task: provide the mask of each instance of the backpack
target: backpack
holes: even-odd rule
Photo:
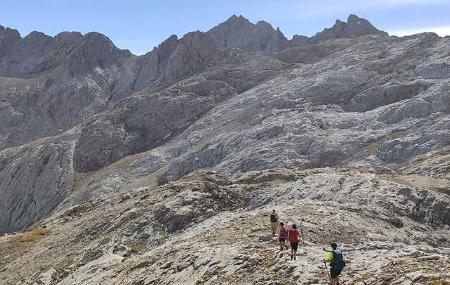
[[[331,263],[331,267],[338,270],[342,270],[345,266],[345,261],[342,252],[339,250],[334,250],[333,252],[332,250],[333,258],[333,259]]]

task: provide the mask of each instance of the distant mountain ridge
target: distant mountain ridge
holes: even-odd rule
[[[234,15],[225,21],[212,28],[207,32],[216,42],[219,47],[230,48],[239,48],[249,51],[255,51],[274,52],[283,50],[290,47],[312,44],[331,39],[342,38],[352,38],[367,35],[389,36],[386,32],[378,30],[367,20],[351,14],[345,22],[337,20],[333,27],[325,29],[310,38],[300,35],[294,35],[291,40],[287,39],[279,28],[274,29],[270,23],[263,21],[259,21],[255,24],[244,17]],[[53,37],[35,31],[22,38],[17,30],[6,28],[0,25],[0,75],[7,76],[32,76],[37,72],[41,72],[52,66],[52,61],[57,60],[50,57],[64,54],[63,49],[67,52],[71,50],[72,45],[83,39],[98,41],[112,47],[114,52],[119,51],[106,36],[94,32],[83,35],[78,32],[62,32]],[[12,69],[8,65],[17,63],[30,64],[24,70],[20,70],[20,65]],[[128,50],[121,50],[124,56],[132,56]],[[165,42],[169,41],[174,36],[170,36]]]
[[[294,47],[299,47],[337,38],[351,38],[372,34],[382,36],[387,34],[376,29],[366,20],[350,15],[347,23],[337,21],[336,25],[310,38],[296,35],[289,41],[278,28],[274,29],[268,22],[260,21],[254,24],[242,16],[233,15],[229,19],[206,32],[196,31],[185,35],[180,39],[174,34],[146,55],[136,56],[127,50],[117,48],[109,38],[99,33],[93,32],[83,35],[78,32],[62,32],[53,37],[35,31],[22,38],[18,31],[0,26],[0,77],[9,78],[4,88],[0,88],[1,117],[4,117],[4,125],[0,127],[0,149],[22,144],[38,138],[57,134],[108,108],[116,102],[146,88],[158,90],[178,80],[202,71],[220,58],[225,50],[236,48],[249,52],[261,52],[265,53],[278,52]],[[27,100],[23,100],[25,93],[29,95]]]
[[[337,20],[334,26],[322,31],[309,38],[301,35],[294,35],[292,39],[288,40],[280,30],[279,28],[275,29],[268,23],[264,21],[260,21],[254,24],[242,16],[238,16],[234,15],[224,22],[208,31],[208,32],[216,41],[219,46],[227,48],[240,48],[249,51],[275,52],[283,50],[287,48],[319,43],[328,40],[342,38],[354,38],[367,35],[388,36],[386,32],[381,31],[377,29],[367,20],[351,14],[345,22]]]

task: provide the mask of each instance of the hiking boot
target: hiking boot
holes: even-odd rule
[[[291,253],[290,257],[292,261],[293,259],[293,255]]]

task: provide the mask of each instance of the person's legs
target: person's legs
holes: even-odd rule
[[[272,235],[275,236],[277,229],[277,224],[276,222],[272,222],[271,225],[272,231]]]
[[[279,238],[280,250],[283,250],[286,246],[286,240],[283,238]]]
[[[292,251],[293,259],[296,260],[298,245],[298,243],[293,243],[292,245],[291,243]]]
[[[339,283],[339,277],[340,271],[333,268],[330,268],[331,284],[331,285],[335,285]]]

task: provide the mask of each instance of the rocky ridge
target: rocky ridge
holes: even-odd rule
[[[8,284],[187,284],[282,283],[325,284],[326,276],[320,265],[321,247],[332,239],[343,245],[351,260],[343,282],[347,284],[387,283],[410,284],[418,283],[443,284],[449,277],[449,144],[450,140],[449,39],[426,33],[403,38],[391,37],[375,28],[367,21],[351,15],[348,20],[310,38],[298,36],[289,41],[265,22],[252,24],[242,17],[234,17],[205,33],[195,31],[180,38],[172,36],[145,56],[136,56],[115,47],[109,39],[99,34],[62,33],[52,38],[35,32],[22,39],[11,29],[0,28],[0,51],[5,51],[1,60],[0,97],[0,178],[0,233],[9,233],[1,239],[0,277]],[[266,213],[276,207],[286,222],[298,222],[306,233],[301,259],[296,263],[288,262],[286,252],[276,251],[276,241],[267,235]]]
[[[303,171],[295,171],[284,169],[247,173],[243,175],[224,175],[212,172],[195,173],[175,182],[156,188],[143,186],[127,193],[94,199],[55,212],[53,216],[44,220],[28,231],[14,235],[8,235],[0,240],[0,248],[7,253],[0,264],[6,284],[96,284],[104,282],[115,284],[232,284],[238,282],[249,284],[327,284],[327,275],[320,261],[324,254],[321,247],[331,239],[339,241],[347,256],[348,264],[342,279],[343,284],[366,284],[372,282],[415,284],[444,284],[449,277],[449,221],[441,219],[448,216],[449,196],[427,187],[427,190],[390,181],[407,177],[377,173],[374,169],[326,168]],[[284,222],[301,224],[304,236],[298,260],[290,261],[287,252],[279,250],[276,239],[271,237],[268,215],[272,208],[276,209]],[[434,205],[436,212],[428,212],[428,205]],[[26,247],[17,247],[22,242]],[[31,265],[28,260],[36,261]]]
[[[341,38],[354,38],[367,35],[375,35],[379,36],[384,37],[388,36],[388,33],[377,29],[368,21],[355,15],[351,14],[348,18],[346,23],[340,20],[336,20],[335,24],[330,28],[325,29],[321,32],[317,33],[306,41],[308,43],[316,43],[327,40]]]

